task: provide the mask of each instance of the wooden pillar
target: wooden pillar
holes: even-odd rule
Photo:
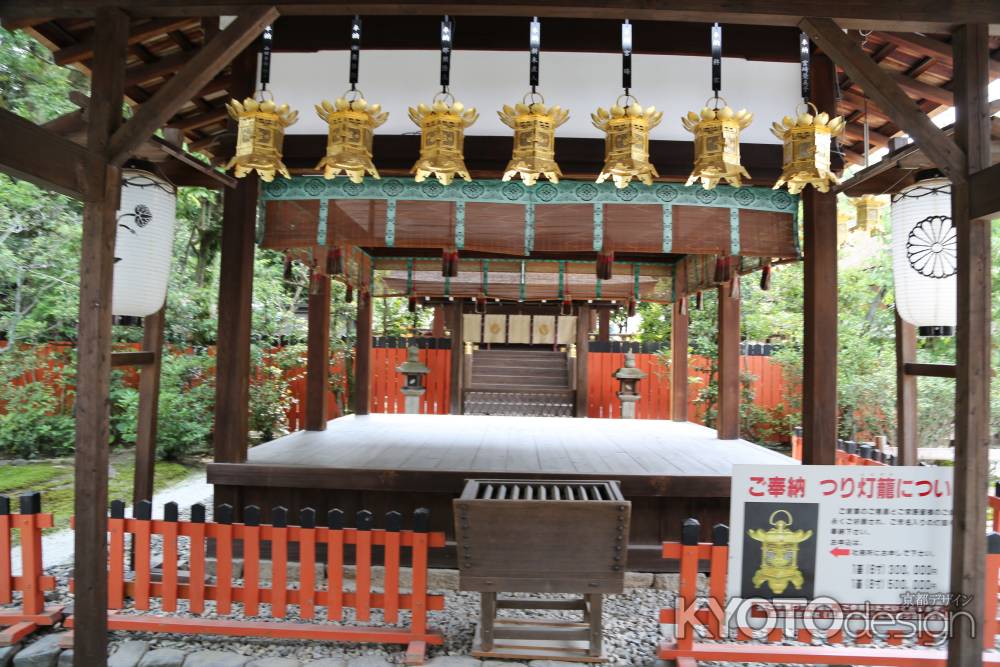
[[[223,210],[218,307],[218,327],[216,361],[215,424],[213,438],[214,461],[228,463],[243,463],[246,459],[249,424],[249,388],[254,239],[259,182],[255,175],[240,179],[235,188],[226,188],[223,193]],[[252,93],[256,74],[256,51],[248,48],[233,61],[234,97],[241,98]],[[229,502],[237,507],[233,498],[220,498],[219,487],[216,487],[215,503]]]
[[[443,307],[437,304],[433,309],[432,332],[432,336],[435,338],[444,338],[446,326],[445,321],[445,315]]]
[[[671,420],[680,422],[687,421],[688,411],[688,346],[689,324],[690,318],[686,303],[686,296],[681,288],[675,288],[675,300],[672,306],[671,339]],[[686,267],[683,262],[679,262],[674,277],[675,285],[681,285],[686,284]]]
[[[718,438],[724,440],[738,439],[740,434],[740,299],[732,295],[732,282],[721,285],[718,289],[718,383],[717,428]],[[734,276],[733,281],[738,281],[740,277]]]
[[[592,325],[590,305],[581,302],[578,307],[577,316],[576,342],[577,352],[576,379],[576,400],[575,417],[588,417],[588,389],[589,381],[588,368],[589,346],[589,335]]]
[[[450,388],[450,414],[463,414],[464,408],[464,349],[463,338],[464,320],[461,301],[457,299],[448,306],[451,323]]]
[[[308,302],[307,374],[306,383],[305,428],[312,431],[321,431],[326,429],[328,417],[326,406],[326,397],[328,390],[329,361],[330,311],[330,276],[317,272],[312,272]]]
[[[835,465],[838,420],[837,383],[837,226],[836,197],[834,193],[821,194],[811,186],[802,192],[804,219],[804,360],[803,383],[803,463],[817,465]],[[813,101],[819,111],[836,115],[835,86],[835,69],[830,59],[820,52],[813,57],[811,70]]]
[[[958,27],[953,35],[954,73],[953,77],[956,112],[955,140],[966,155],[966,178],[953,178],[952,217],[957,239],[957,279],[956,376],[954,494],[950,593],[970,600],[962,610],[972,615],[975,626],[960,621],[952,630],[948,645],[948,667],[979,667],[982,663],[982,633],[984,626],[985,555],[986,539],[984,528],[989,468],[988,453],[990,439],[991,309],[991,225],[989,219],[973,219],[970,214],[971,192],[968,176],[991,165],[991,146],[987,90],[989,79],[988,25],[971,24]]]
[[[75,629],[73,642],[75,661],[80,664],[100,666],[107,663],[107,545],[109,408],[111,357],[111,311],[116,219],[121,183],[121,169],[107,166],[89,175],[88,198],[84,205],[81,250],[75,417],[76,427],[75,444],[74,531],[74,607]],[[129,18],[116,8],[102,8],[97,11],[87,139],[87,149],[99,155],[106,154],[112,134],[121,122]]]
[[[610,310],[603,308],[598,311],[598,341],[607,342],[610,340]]]
[[[359,289],[356,296],[357,300],[357,306],[354,377],[354,414],[359,415],[366,415],[370,413],[371,391],[371,369],[372,325],[373,307],[371,293]]]
[[[918,465],[917,448],[917,376],[905,373],[905,364],[916,362],[916,327],[902,320],[897,313],[895,317],[895,341],[897,380],[897,461],[899,465]]]
[[[142,367],[139,376],[139,400],[135,450],[135,468],[133,488],[133,505],[143,500],[153,500],[158,416],[158,409],[165,317],[165,306],[155,313],[143,318],[143,351],[153,351],[155,356],[152,364]]]

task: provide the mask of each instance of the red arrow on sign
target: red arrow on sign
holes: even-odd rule
[[[835,548],[831,550],[831,554],[836,557],[843,556],[847,556],[851,554],[851,550],[846,548]]]

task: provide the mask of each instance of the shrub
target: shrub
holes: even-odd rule
[[[53,353],[51,362],[55,370],[42,375],[32,372],[39,367],[44,367],[49,359],[39,357],[33,350],[25,351],[13,350],[0,354],[0,454],[19,458],[38,458],[56,456],[72,453],[74,447],[75,425],[72,409],[72,400],[58,387],[74,374],[75,364],[71,353]]]

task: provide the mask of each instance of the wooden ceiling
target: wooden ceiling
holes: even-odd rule
[[[135,19],[130,31],[125,95],[135,107],[146,101],[219,30],[217,16]],[[874,60],[892,76],[925,112],[932,115],[952,105],[952,60],[949,36],[912,33],[873,32],[867,36],[851,31]],[[186,104],[167,124],[185,134],[191,150],[212,154],[233,141],[224,104],[234,91],[232,74],[226,69]],[[5,28],[26,30],[52,50],[56,64],[76,67],[88,73],[93,55],[94,22],[92,18],[44,19],[4,19]],[[847,163],[864,164],[864,127],[867,113],[869,128],[869,151],[883,148],[899,130],[875,104],[865,102],[864,91],[840,71],[840,98],[838,109],[849,121],[842,146]],[[754,60],[794,62],[797,58],[796,28],[753,25],[726,25],[726,55]],[[275,51],[293,51],[346,48],[347,16],[291,16],[281,18],[276,25]],[[434,49],[436,16],[375,16],[367,21],[365,48]],[[616,51],[617,27],[610,20],[554,18],[545,22],[545,47],[554,50]],[[635,21],[635,43],[654,46],[650,53],[692,55],[705,53],[707,24],[676,22]],[[456,35],[456,49],[514,50],[524,47],[514,25],[526,22],[524,18],[464,16]],[[991,70],[994,77],[1000,76],[1000,36],[991,38]]]

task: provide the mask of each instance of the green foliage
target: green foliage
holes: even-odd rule
[[[71,402],[65,395],[57,392],[55,384],[34,379],[33,371],[40,366],[44,367],[50,360],[35,354],[33,350],[10,350],[0,356],[0,406],[4,407],[0,415],[0,454],[17,458],[34,458],[63,455],[72,452],[74,443],[74,424]],[[65,383],[72,384],[72,361],[68,353],[51,359],[54,365],[66,363],[70,366],[65,370]]]

